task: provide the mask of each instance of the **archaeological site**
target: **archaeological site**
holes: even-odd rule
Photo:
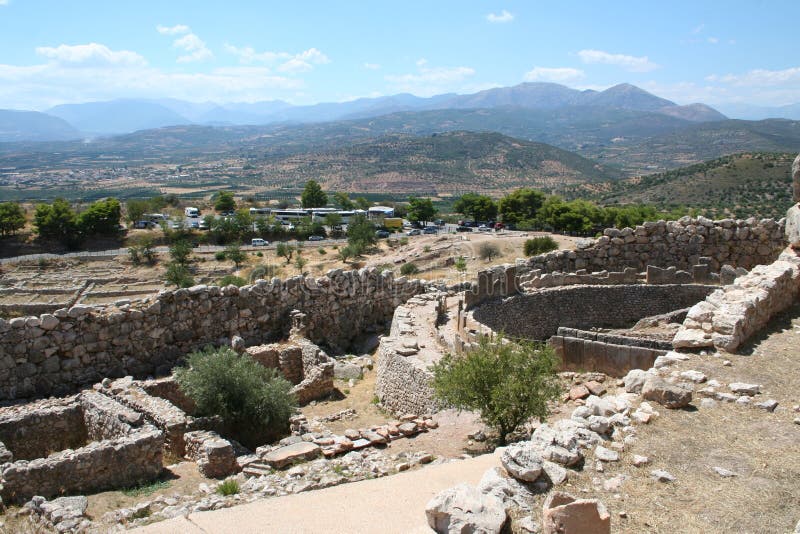
[[[0,488],[8,531],[106,532],[141,528],[143,532],[288,531],[304,508],[324,514],[335,503],[382,525],[380,529],[339,524],[337,532],[410,531],[421,522],[437,532],[698,532],[715,522],[732,532],[793,532],[800,517],[800,395],[798,345],[800,326],[800,204],[795,204],[783,219],[712,220],[701,217],[648,222],[632,228],[608,228],[598,238],[578,240],[576,246],[481,269],[476,279],[452,284],[404,277],[372,267],[330,270],[323,276],[262,279],[241,287],[204,285],[154,292],[109,294],[104,302],[78,301],[89,286],[41,288],[40,303],[10,304],[19,316],[0,321]],[[509,339],[542,342],[558,356],[560,393],[546,421],[530,420],[505,447],[491,448],[490,428],[442,403],[435,391],[433,366],[447,355],[464,358],[486,338],[502,334]],[[286,378],[300,407],[282,439],[247,449],[223,418],[200,414],[173,374],[189,354],[208,346],[229,348]],[[794,167],[795,201],[800,201],[800,155]],[[315,531],[321,523],[310,517],[299,531]],[[346,405],[348,395],[365,399],[357,410]]]

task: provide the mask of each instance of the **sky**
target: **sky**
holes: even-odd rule
[[[601,89],[626,81],[681,104],[703,102],[708,104],[739,103],[772,106],[800,103],[800,0],[655,1],[537,0],[504,1],[438,0],[304,2],[173,0],[0,0],[0,108],[45,110],[53,105],[120,98],[175,98],[197,102],[251,102],[279,99],[295,104],[335,102],[407,92],[423,97],[447,92],[466,93],[530,81],[558,82],[571,87]]]

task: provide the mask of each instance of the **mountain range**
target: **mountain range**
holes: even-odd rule
[[[62,140],[66,138],[63,123],[52,121],[52,134],[48,136],[46,125],[49,117],[55,117],[67,122],[75,131],[71,132],[72,138],[104,136],[162,127],[192,124],[209,125],[262,125],[282,122],[303,123],[369,118],[400,112],[443,110],[490,109],[510,107],[537,110],[552,110],[585,107],[647,112],[671,116],[691,122],[719,121],[727,117],[703,103],[681,106],[629,84],[620,84],[603,91],[578,90],[554,83],[523,83],[512,87],[494,88],[467,95],[444,94],[426,98],[403,94],[374,98],[363,98],[346,102],[296,106],[278,100],[250,103],[217,104],[211,102],[195,103],[172,99],[150,100],[127,99],[55,106],[37,115],[42,124],[26,136],[25,123],[0,132],[0,141],[37,140]]]

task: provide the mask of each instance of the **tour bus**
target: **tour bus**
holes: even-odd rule
[[[271,208],[258,208],[252,207],[248,210],[251,216],[258,215],[268,215],[272,212]]]
[[[194,217],[199,217],[200,213],[198,208],[194,207],[186,207],[185,210],[185,216],[187,217],[196,218]]]

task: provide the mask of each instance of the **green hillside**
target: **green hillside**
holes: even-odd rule
[[[588,184],[571,188],[566,195],[570,197],[588,197],[604,204],[646,203],[666,207],[684,205],[698,208],[715,217],[782,217],[792,203],[792,184],[790,169],[795,153],[767,153],[757,152],[724,157],[661,173],[600,184]]]

